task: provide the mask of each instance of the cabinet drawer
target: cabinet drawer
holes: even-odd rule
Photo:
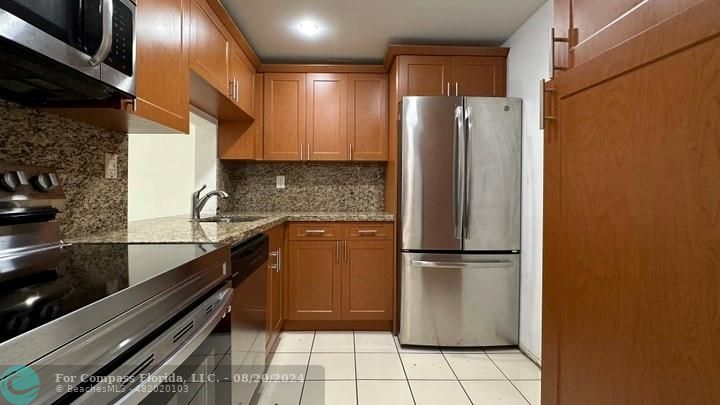
[[[291,223],[289,226],[289,240],[340,240],[341,236],[341,224],[337,223],[311,223]]]
[[[346,224],[344,230],[343,238],[347,240],[391,240],[393,237],[393,227],[392,223],[371,222],[367,223],[354,223]]]

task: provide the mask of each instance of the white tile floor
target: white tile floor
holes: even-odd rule
[[[389,332],[286,332],[282,334],[270,370],[279,373],[294,373],[304,369],[305,382],[268,382],[262,386],[258,405],[436,405],[540,405],[540,369],[516,349],[488,350],[447,349],[408,347],[403,348]]]

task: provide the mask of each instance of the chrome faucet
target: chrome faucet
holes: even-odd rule
[[[200,189],[192,193],[191,210],[191,216],[193,220],[200,219],[201,212],[204,207],[210,198],[215,197],[225,199],[230,196],[225,191],[219,190],[210,191],[201,198],[200,195],[203,190],[208,186],[204,184]]]

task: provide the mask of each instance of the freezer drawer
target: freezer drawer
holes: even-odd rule
[[[401,317],[399,339],[402,344],[438,346],[501,346],[518,344],[519,312],[519,254],[478,255],[403,253],[401,259]]]

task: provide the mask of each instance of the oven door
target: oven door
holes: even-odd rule
[[[221,288],[197,304],[184,316],[168,327],[141,349],[106,375],[113,377],[112,381],[102,381],[72,403],[85,404],[111,403],[124,404],[222,404],[239,403],[233,400],[234,381],[243,382],[235,376],[238,370],[233,370],[231,356],[230,318],[229,314],[233,291],[229,282]]]

